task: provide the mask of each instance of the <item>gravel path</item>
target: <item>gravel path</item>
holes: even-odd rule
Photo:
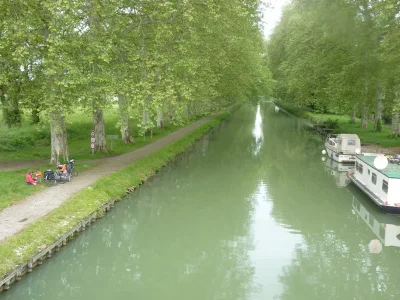
[[[225,110],[210,116],[209,116],[165,136],[157,140],[152,143],[128,153],[106,159],[101,162],[101,164],[79,174],[79,177],[73,178],[71,182],[54,186],[37,193],[16,204],[5,209],[0,212],[0,243],[9,237],[14,235],[31,223],[45,216],[58,207],[72,196],[87,187],[91,185],[103,177],[111,173],[122,169],[131,164],[136,160],[149,155],[166,146],[180,139],[189,133],[225,111]]]

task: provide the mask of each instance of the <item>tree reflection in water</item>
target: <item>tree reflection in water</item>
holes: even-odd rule
[[[71,243],[53,259],[47,262],[9,293],[1,295],[0,299],[152,299],[247,299],[256,288],[253,277],[254,267],[249,257],[249,250],[255,248],[249,234],[251,213],[254,208],[253,201],[242,201],[251,197],[259,182],[260,166],[258,159],[251,155],[252,132],[254,108],[244,108],[234,121],[228,121],[218,128],[134,193],[125,201],[117,205],[115,209]]]
[[[355,212],[352,206],[353,195],[357,194],[360,200],[366,203],[370,201],[366,196],[350,185],[344,189],[336,188],[335,183],[324,170],[324,166],[319,163],[322,141],[314,141],[306,131],[282,130],[287,122],[270,114],[269,122],[264,126],[268,141],[265,146],[270,154],[268,157],[269,167],[264,170],[273,200],[272,216],[283,225],[300,232],[303,236],[304,243],[296,247],[295,254],[290,265],[283,268],[280,278],[283,288],[280,299],[394,299],[399,297],[398,280],[398,261],[400,253],[399,248],[388,247],[378,254],[371,254],[368,245],[375,235]],[[286,141],[286,147],[277,146],[282,141]],[[273,127],[280,128],[279,132],[274,132]],[[382,214],[378,209],[375,214]]]
[[[398,299],[397,283],[399,278],[397,264],[400,249],[383,245],[382,252],[371,254],[368,246],[372,239],[384,240],[381,233],[377,234],[372,228],[385,228],[379,224],[392,224],[390,220],[380,220],[380,212],[368,206],[369,200],[353,186],[339,189],[321,161],[322,141],[316,136],[302,129],[301,122],[289,118],[279,111],[275,113],[274,105],[260,104],[259,122],[255,122],[258,107],[244,106],[229,120],[213,131],[195,146],[121,203],[109,214],[68,245],[66,250],[61,252],[8,292],[0,295],[0,300],[29,299],[51,300],[77,299],[175,299],[270,299],[274,297],[282,299]],[[353,195],[369,213],[357,213]],[[254,137],[255,125],[262,129],[263,139]]]

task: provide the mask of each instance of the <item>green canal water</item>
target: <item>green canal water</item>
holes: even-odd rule
[[[230,119],[214,130],[186,153],[118,205],[112,211],[19,283],[0,295],[0,300],[44,300],[169,299],[173,300],[262,299],[400,299],[400,223],[397,218],[383,215],[364,195],[349,183],[333,162],[321,160],[322,143],[319,138],[304,130],[299,122],[274,109],[272,104],[262,104],[261,107],[253,106],[242,107]]]

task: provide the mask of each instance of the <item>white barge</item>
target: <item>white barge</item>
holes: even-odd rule
[[[336,161],[340,163],[355,163],[355,155],[361,152],[361,144],[358,135],[354,134],[339,134],[335,135],[329,134],[325,141],[325,148],[327,152],[329,158]]]
[[[387,160],[384,155],[372,154],[362,154],[360,155],[356,155],[355,165],[354,169],[350,170],[348,174],[349,179],[380,207],[385,213],[392,214],[400,214],[400,165],[397,163],[387,163]],[[377,166],[375,159],[380,156],[379,161],[380,160],[383,166]]]

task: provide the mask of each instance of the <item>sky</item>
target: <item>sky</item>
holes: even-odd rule
[[[262,18],[264,36],[267,38],[270,36],[273,31],[274,27],[278,24],[281,17],[282,11],[283,6],[291,1],[289,0],[265,0],[262,2],[267,3],[269,3],[269,5],[263,5],[262,8],[263,16],[263,20]]]

